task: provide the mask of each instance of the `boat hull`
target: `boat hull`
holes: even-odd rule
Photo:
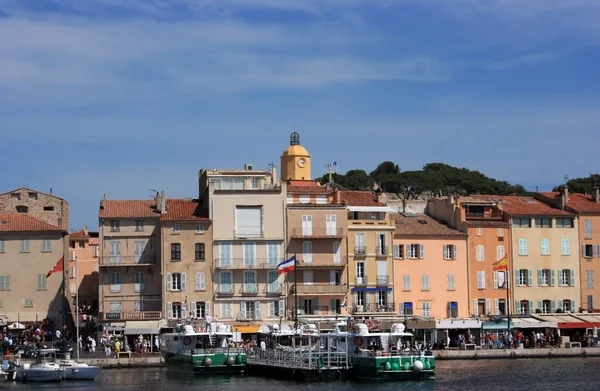
[[[65,380],[94,380],[97,378],[100,371],[100,367],[88,366],[86,367],[76,367],[64,368],[65,376]]]
[[[354,379],[361,380],[407,381],[412,380],[427,380],[434,379],[435,365],[435,357],[395,356],[383,356],[381,357],[354,357],[351,374]],[[422,362],[422,368],[418,365],[414,365],[415,360]]]
[[[165,364],[168,370],[203,376],[218,375],[231,375],[240,374],[244,372],[246,357],[244,353],[228,354],[224,353],[204,354],[188,355],[190,354],[163,353]],[[233,360],[227,360],[230,356]]]
[[[48,382],[59,381],[63,379],[65,374],[63,370],[59,369],[44,369],[30,368],[28,369],[22,368],[16,370],[15,380],[19,381],[30,382]]]

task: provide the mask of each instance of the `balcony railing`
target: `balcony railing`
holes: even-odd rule
[[[359,286],[362,285],[366,285],[368,284],[368,280],[366,275],[364,275],[360,277],[355,277],[355,285]]]
[[[155,254],[145,254],[140,256],[126,256],[120,255],[110,256],[104,256],[99,259],[99,266],[143,266],[152,265],[156,264],[156,258]]]
[[[297,268],[323,268],[342,267],[347,264],[347,256],[339,256],[339,262],[334,261],[332,254],[328,254],[326,258],[321,255],[316,256],[313,254],[312,262],[306,262],[306,260],[302,254],[297,254]]]
[[[309,315],[336,315],[335,311],[330,311],[328,306],[305,306],[301,307],[298,307],[298,316]],[[294,307],[293,306],[291,315],[293,317],[296,311],[296,307]]]
[[[299,283],[297,286],[297,291],[298,295],[307,295],[305,294],[314,295],[342,295],[346,294],[348,289],[346,285],[333,285],[325,283],[315,283],[311,284]],[[294,293],[295,286],[292,286],[291,293]]]
[[[278,283],[270,283],[272,284],[267,284],[265,288],[265,293],[268,295],[280,295],[284,292],[283,285],[284,284]]]
[[[466,212],[466,218],[468,219],[481,220],[503,220],[503,217],[501,212],[494,212],[490,213],[480,212]]]
[[[292,228],[291,237],[294,238],[301,238],[326,239],[331,238],[331,239],[344,237],[344,228],[331,227],[313,226],[311,227],[300,227]]]
[[[378,275],[377,278],[376,282],[378,286],[387,286],[389,283],[389,276],[385,275]]]
[[[218,284],[216,288],[216,294],[221,295],[233,295],[235,291],[235,287],[233,283],[229,283],[231,284]]]
[[[99,317],[101,321],[124,321],[147,320],[162,320],[162,311],[141,311],[139,312],[111,312],[99,313]]]
[[[367,250],[368,249],[364,246],[355,246],[354,249],[354,255],[357,256],[366,256]]]
[[[376,249],[376,256],[385,256],[389,255],[388,247],[386,246],[377,246]]]
[[[238,293],[249,295],[256,295],[258,292],[258,284],[256,283],[244,283],[242,284],[241,285],[240,292]]]
[[[395,314],[395,303],[369,303],[371,304],[355,305],[350,308],[350,312],[353,314],[368,313],[380,313]]]
[[[214,269],[219,270],[249,270],[272,269],[276,269],[278,264],[282,261],[282,259],[274,258],[250,258],[252,259],[244,258],[216,258],[213,265]]]

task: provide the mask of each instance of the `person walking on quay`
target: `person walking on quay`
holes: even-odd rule
[[[156,352],[160,353],[160,342],[158,336],[155,336],[154,339],[154,347],[155,345]]]

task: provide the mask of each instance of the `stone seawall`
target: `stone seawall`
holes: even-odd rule
[[[433,353],[436,359],[443,360],[457,360],[480,359],[506,359],[529,358],[576,357],[600,357],[600,348],[550,348],[528,349],[492,349],[470,350],[448,350],[434,351]]]
[[[127,368],[137,368],[161,367],[165,366],[163,357],[159,355],[154,356],[142,357],[135,357],[129,358],[125,357],[117,358],[82,358],[77,362],[85,363],[94,366],[99,366],[104,369]],[[23,359],[22,358],[21,363],[28,362],[32,362],[31,360]]]

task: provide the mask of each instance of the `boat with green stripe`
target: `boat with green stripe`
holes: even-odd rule
[[[196,331],[192,325],[182,325],[176,325],[173,333],[166,333],[162,335],[163,342],[161,352],[164,358],[167,370],[203,376],[220,375],[234,375],[243,373],[246,363],[246,355],[244,349],[235,347],[233,340],[233,333],[229,327],[222,324],[212,325],[206,330],[201,329]]]

